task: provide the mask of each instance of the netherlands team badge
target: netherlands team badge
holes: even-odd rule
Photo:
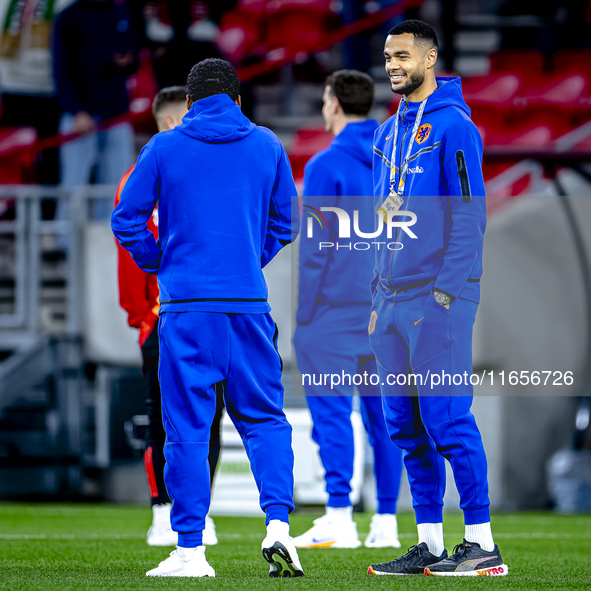
[[[432,125],[428,123],[423,124],[418,128],[415,140],[418,144],[422,144],[429,136],[432,128]]]

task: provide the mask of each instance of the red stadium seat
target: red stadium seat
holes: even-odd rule
[[[269,49],[274,49],[287,46],[291,53],[303,52],[308,53],[313,51],[322,41],[326,34],[324,15],[312,15],[304,11],[282,11],[271,15],[267,18],[266,39]]]
[[[128,87],[130,95],[130,104],[129,109],[133,126],[136,131],[143,131],[147,133],[155,133],[156,130],[152,115],[152,101],[158,91],[158,86],[153,69],[149,51],[143,49],[140,55],[140,66],[137,72],[128,78]]]
[[[266,26],[266,32],[265,39],[270,49],[285,47],[293,54],[298,53],[311,53],[320,45],[326,36],[329,27],[330,17],[334,15],[331,9],[331,2],[327,0],[270,0],[267,5]]]
[[[562,135],[555,143],[557,151],[564,152],[573,151],[579,153],[583,153],[591,155],[591,120],[588,120],[566,134]]]
[[[490,73],[497,75],[507,74],[528,75],[534,74],[543,70],[545,61],[543,54],[537,51],[522,49],[517,49],[513,50],[501,50],[494,52],[490,55]]]
[[[574,118],[584,107],[582,100],[584,96],[588,95],[591,84],[591,78],[583,73],[569,73],[563,74],[558,72],[540,77],[533,78],[525,82],[523,93],[514,99],[514,106],[519,109],[529,109],[540,107],[544,108],[553,107],[563,112],[564,115]]]
[[[317,128],[306,128],[298,130],[292,146],[289,152],[289,157],[291,164],[294,178],[297,182],[302,180],[304,175],[304,168],[309,159],[318,152],[328,147],[334,137],[330,132],[326,132],[322,127]]]
[[[335,4],[333,0],[267,0],[266,7],[267,11],[270,12],[294,9],[304,9],[308,11],[314,11],[318,13],[332,13]]]
[[[217,40],[217,44],[221,51],[233,62],[237,64],[241,62],[248,54],[255,52],[257,47],[261,45],[262,41],[262,15],[250,10],[242,9],[236,9],[223,15]]]
[[[564,134],[573,129],[572,124],[564,117],[554,109],[548,110],[537,110],[526,113],[511,125],[490,125],[486,131],[486,146],[506,146],[511,149],[520,148],[525,151],[530,150],[536,151],[545,150],[550,151],[554,149],[555,140]]]
[[[467,78],[462,81],[462,86],[464,98],[466,102],[471,108],[476,107],[482,107],[495,109],[508,112],[512,107],[513,103],[513,99],[517,96],[522,84],[520,76],[513,74],[503,74],[505,75],[482,76]]]
[[[267,4],[269,0],[239,0],[236,7],[238,10],[250,12],[251,14],[256,15],[262,17],[266,9]]]
[[[559,74],[576,73],[582,73],[589,72],[589,64],[591,64],[591,49],[573,49],[569,50],[563,50],[556,53],[553,57],[554,71]]]
[[[32,149],[38,139],[37,132],[33,127],[21,127],[19,128],[0,128],[0,178],[2,184],[18,184],[35,182],[34,161]],[[11,152],[21,148],[32,148],[15,153]]]

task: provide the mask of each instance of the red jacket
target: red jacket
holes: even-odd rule
[[[149,274],[141,270],[133,260],[129,252],[122,247],[116,239],[118,255],[118,266],[119,300],[121,306],[128,314],[128,325],[139,330],[139,342],[142,346],[158,322],[159,300],[159,290],[156,275]],[[124,187],[135,166],[134,164],[123,175],[118,184],[115,196],[114,207],[118,205]],[[148,223],[148,227],[158,240],[157,215],[157,209]]]

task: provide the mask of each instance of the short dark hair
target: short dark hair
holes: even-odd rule
[[[424,21],[409,19],[398,24],[388,31],[388,36],[393,35],[399,35],[409,33],[414,35],[414,41],[416,45],[425,45],[427,44],[438,49],[438,40],[435,32],[431,26]]]
[[[185,102],[188,91],[187,86],[173,86],[171,87],[167,87],[160,90],[154,99],[152,105],[152,112],[154,117],[156,117],[160,110],[166,105],[173,103],[178,103]]]
[[[330,93],[337,98],[345,115],[359,115],[366,116],[370,111],[374,102],[374,83],[372,78],[368,75],[362,72],[356,70],[344,69],[335,72],[328,77],[325,82],[325,86],[330,88]]]
[[[226,60],[215,58],[208,58],[194,65],[189,74],[187,83],[189,96],[194,101],[218,94],[228,94],[232,100],[236,101],[240,92],[240,82],[236,71],[232,65]]]

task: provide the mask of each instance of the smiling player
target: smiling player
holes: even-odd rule
[[[479,300],[483,239],[486,223],[486,203],[481,165],[483,144],[462,96],[460,78],[436,78],[434,71],[438,49],[437,37],[429,24],[409,19],[390,30],[384,46],[385,67],[394,93],[403,95],[396,114],[378,129],[374,138],[374,204],[377,211],[409,211],[416,214],[415,239],[399,229],[395,240],[404,245],[399,251],[376,251],[372,315],[369,326],[370,341],[378,362],[386,421],[392,441],[403,450],[418,527],[419,543],[404,556],[387,563],[371,565],[368,573],[381,575],[428,574],[444,576],[505,575],[508,570],[491,535],[486,457],[478,427],[470,410],[473,394],[471,386],[447,381],[431,389],[425,376],[444,371],[452,376],[472,372],[472,329]],[[464,514],[465,537],[449,558],[444,546],[442,509],[445,486],[445,458],[450,461]],[[417,375],[418,396],[413,388],[388,379],[391,375],[406,376],[411,372]]]

